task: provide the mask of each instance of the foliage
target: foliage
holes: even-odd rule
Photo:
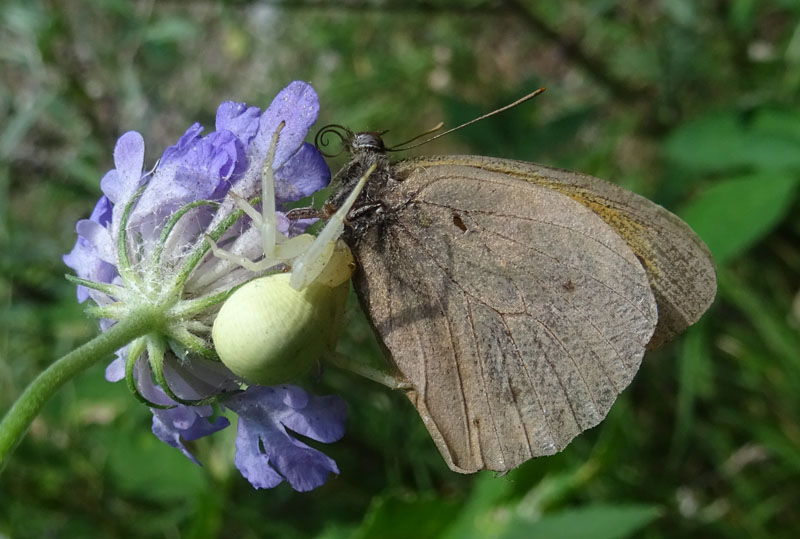
[[[800,525],[800,236],[797,191],[800,163],[800,6],[787,0],[713,2],[601,0],[544,3],[529,0],[319,1],[193,3],[9,0],[0,5],[0,317],[0,410],[5,410],[33,376],[54,359],[90,338],[96,330],[76,303],[60,257],[75,242],[71,224],[91,211],[117,135],[133,128],[143,133],[150,148],[164,148],[195,120],[210,125],[217,103],[228,98],[263,105],[292,78],[310,81],[322,97],[322,124],[333,122],[364,130],[389,128],[388,142],[405,140],[443,120],[450,126],[502,105],[542,84],[549,92],[520,108],[414,151],[425,154],[466,152],[531,160],[613,179],[682,214],[708,243],[719,265],[720,294],[710,312],[682,338],[647,357],[639,374],[602,425],[581,436],[560,455],[531,461],[505,476],[461,476],[448,471],[410,404],[400,395],[333,369],[306,385],[318,394],[335,392],[347,398],[350,414],[346,437],[329,452],[343,474],[313,493],[299,494],[287,488],[256,492],[232,470],[233,429],[220,440],[201,440],[194,449],[206,466],[200,469],[149,434],[149,413],[120,386],[106,383],[99,365],[63,389],[39,417],[0,478],[0,537],[405,537],[413,533],[422,537],[789,537]],[[376,362],[380,351],[354,303],[340,351]]]

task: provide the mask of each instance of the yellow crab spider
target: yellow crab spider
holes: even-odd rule
[[[213,344],[220,359],[232,372],[248,382],[269,385],[283,383],[305,372],[324,355],[332,356],[341,326],[351,276],[355,266],[353,257],[345,243],[339,239],[344,229],[346,216],[358,197],[374,167],[367,172],[316,238],[308,233],[288,239],[278,231],[275,216],[273,160],[282,124],[273,136],[262,171],[262,209],[260,213],[241,197],[232,194],[236,206],[249,216],[259,231],[264,257],[256,262],[225,251],[218,247],[211,238],[206,238],[214,255],[257,273],[262,272],[281,264],[291,268],[291,273],[276,273],[255,279],[242,286],[226,300],[216,317],[212,331]]]
[[[275,205],[274,172],[271,166],[274,160],[279,134],[283,127],[283,122],[275,131],[262,168],[261,197],[262,210],[261,214],[242,197],[233,192],[229,192],[236,206],[244,212],[252,221],[254,226],[258,229],[264,257],[256,263],[242,256],[232,254],[218,247],[212,238],[206,237],[212,251],[216,257],[233,262],[255,273],[260,273],[280,264],[286,264],[307,250],[315,238],[309,234],[302,234],[290,239],[282,235],[278,230],[275,215]]]

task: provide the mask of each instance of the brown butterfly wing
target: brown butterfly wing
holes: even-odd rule
[[[452,165],[481,167],[481,169],[509,175],[565,194],[592,210],[623,237],[646,269],[658,306],[659,317],[657,329],[647,348],[654,348],[669,340],[697,321],[712,303],[716,293],[716,275],[712,257],[707,247],[685,222],[662,207],[636,194],[600,179],[570,171],[542,166],[526,162],[473,156],[440,156],[406,161],[405,167],[423,167],[432,170]]]
[[[632,381],[657,322],[656,305],[645,271],[623,239],[598,216],[571,198],[535,184],[468,167],[454,166],[423,168],[405,163],[394,168],[394,176],[406,178],[397,188],[379,192],[385,206],[385,221],[370,228],[352,248],[360,264],[355,276],[355,289],[390,358],[413,386],[408,394],[449,466],[455,471],[510,470],[532,457],[557,453],[576,435],[602,421],[619,393]]]

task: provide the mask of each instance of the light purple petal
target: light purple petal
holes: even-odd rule
[[[327,186],[331,179],[330,171],[323,157],[315,147],[308,143],[304,143],[300,148],[275,174],[275,184],[276,200],[279,204],[298,200],[311,194]]]
[[[285,125],[280,134],[273,167],[276,171],[296,152],[303,142],[310,128],[315,122],[318,116],[319,106],[317,94],[311,86],[304,82],[294,81],[279,93],[261,117],[259,127],[259,131],[252,144],[250,155],[257,155],[262,157],[266,156],[269,147],[273,136],[279,124],[283,121]]]
[[[207,419],[214,412],[210,406],[185,406],[179,404],[169,409],[150,409],[153,415],[152,428],[153,433],[163,442],[182,451],[185,456],[199,465],[200,463],[184,445],[183,440],[194,440],[214,433],[225,428],[230,424],[227,418],[220,416],[212,422]],[[171,405],[175,404],[153,381],[148,362],[140,360],[136,365],[136,381],[142,395],[152,402],[164,405]]]
[[[144,142],[142,136],[137,132],[131,131],[124,134],[118,139],[114,152],[115,171],[106,174],[101,182],[101,188],[106,196],[115,204],[128,199],[138,187],[141,180],[144,160]]]
[[[167,166],[171,164],[173,160],[178,160],[187,153],[188,149],[201,139],[201,134],[204,129],[201,124],[195,123],[187,129],[187,131],[181,136],[176,144],[166,148],[159,162],[159,166]]]
[[[346,418],[346,407],[340,397],[332,396],[323,396],[313,397],[303,409],[303,413],[288,414],[280,419],[284,426],[299,434],[324,443],[330,443],[340,440],[344,434]]]
[[[271,467],[269,457],[261,451],[258,429],[253,432],[248,427],[249,423],[240,418],[237,431],[235,465],[246,479],[257,489],[264,488],[272,488],[283,482],[283,477]]]
[[[114,243],[108,229],[98,223],[88,219],[83,219],[76,222],[76,231],[80,237],[83,237],[94,248],[99,259],[109,263],[116,263],[116,255]]]
[[[298,432],[315,440],[327,442],[335,441],[343,435],[346,410],[344,402],[337,397],[315,397],[294,386],[282,386],[268,387],[252,386],[244,392],[225,399],[225,404],[239,415],[236,464],[242,474],[257,488],[270,488],[264,485],[274,485],[274,472],[278,472],[297,491],[307,491],[322,485],[331,472],[338,474],[338,469],[334,461],[320,452],[299,441],[288,432],[287,428],[298,427]]]
[[[307,229],[309,227],[318,221],[318,219],[312,219],[300,219],[291,221],[288,232],[283,233],[288,236],[291,237],[304,233]]]
[[[249,107],[244,103],[239,103],[231,101],[227,101],[222,103],[218,108],[216,118],[216,127],[217,131],[227,130],[235,134],[247,147],[257,133],[261,111],[259,107]]]
[[[279,232],[284,235],[288,235],[291,224],[290,220],[286,216],[283,212],[276,211],[276,227]]]
[[[190,407],[179,405],[175,408],[167,410],[150,409],[153,413],[152,432],[163,442],[179,450],[190,460],[199,465],[200,463],[184,444],[183,440],[194,440],[214,433],[225,428],[230,424],[226,417],[220,416],[212,423],[197,413],[196,407]]]
[[[227,130],[210,134],[204,138],[193,138],[188,131],[181,143],[168,149],[138,203],[130,222],[137,224],[147,222],[159,226],[166,216],[181,206],[196,200],[219,200],[227,193],[232,183],[246,170],[247,162],[243,143]]]
[[[85,238],[79,237],[71,252],[62,256],[63,263],[73,269],[80,278],[98,282],[111,283],[117,274],[114,266],[100,259],[94,246],[89,243]],[[89,298],[90,292],[86,287],[79,285],[77,289],[78,302],[82,302]]]
[[[173,392],[183,399],[192,400],[202,399],[212,395],[238,390],[239,384],[235,382],[235,375],[220,362],[207,360],[200,358],[194,358],[189,362],[183,362],[170,353],[165,358],[163,367],[166,380]]]
[[[126,356],[119,354],[117,358],[112,361],[107,367],[105,371],[105,377],[108,382],[117,382],[125,378],[125,372]]]
[[[89,219],[105,227],[111,221],[113,205],[107,196],[101,196],[91,214]]]
[[[95,281],[110,283],[116,274],[114,266],[102,260],[103,257],[98,256],[98,250],[94,242],[81,234],[80,227],[76,226],[79,237],[71,252],[62,256],[65,265],[75,270],[79,277]],[[106,196],[101,196],[91,214],[89,221],[105,227],[110,221],[112,214],[112,204]],[[77,297],[80,304],[89,298],[90,292],[85,286],[77,285]],[[107,244],[103,247],[107,252]],[[100,231],[98,235],[104,235]]]

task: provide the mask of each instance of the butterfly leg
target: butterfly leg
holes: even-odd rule
[[[357,361],[337,353],[332,353],[324,357],[327,362],[334,365],[339,368],[349,371],[394,390],[405,390],[412,389],[413,386],[397,371],[392,372]]]

